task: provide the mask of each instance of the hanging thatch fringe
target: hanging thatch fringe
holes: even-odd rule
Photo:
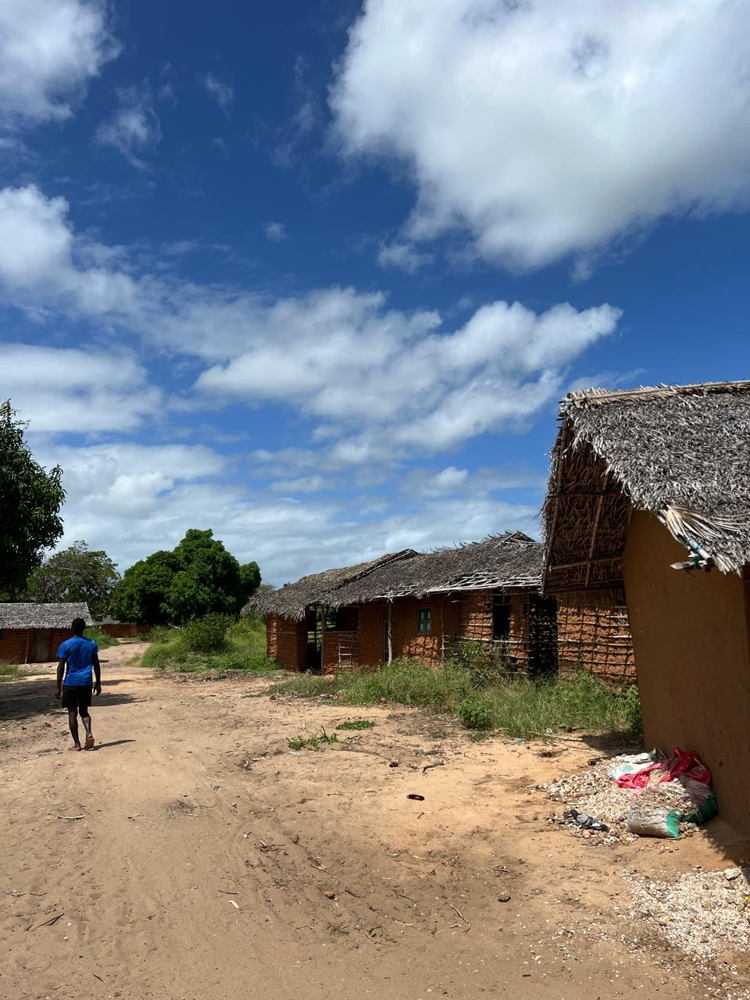
[[[688,550],[691,566],[713,564],[723,572],[740,572],[750,560],[750,381],[644,388],[624,391],[590,390],[572,393],[561,403],[560,430],[552,455],[550,489],[545,503],[547,583],[555,590],[565,589],[563,585],[582,586],[596,563],[601,583],[617,579],[630,509],[646,510],[657,516]],[[572,553],[589,566],[586,571],[571,568],[576,561]]]

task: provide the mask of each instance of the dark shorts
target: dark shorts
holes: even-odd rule
[[[83,710],[90,708],[92,701],[92,685],[63,685],[61,703],[62,707],[71,710],[79,710],[84,714]]]

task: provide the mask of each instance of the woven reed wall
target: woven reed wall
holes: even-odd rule
[[[626,684],[637,680],[629,618],[621,593],[612,589],[558,594],[558,640],[560,673],[565,674],[583,668],[614,684]]]

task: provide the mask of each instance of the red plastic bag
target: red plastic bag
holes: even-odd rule
[[[672,756],[666,761],[649,765],[634,773],[622,775],[615,780],[620,787],[640,790],[648,786],[650,774],[656,770],[663,771],[664,774],[659,783],[667,782],[679,778],[686,777],[699,784],[710,787],[712,783],[711,772],[702,762],[695,751],[687,752],[674,747]]]

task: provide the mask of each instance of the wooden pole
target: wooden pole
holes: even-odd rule
[[[392,606],[393,604],[392,600],[388,600],[387,605],[387,662],[391,663],[393,658],[392,637]]]

